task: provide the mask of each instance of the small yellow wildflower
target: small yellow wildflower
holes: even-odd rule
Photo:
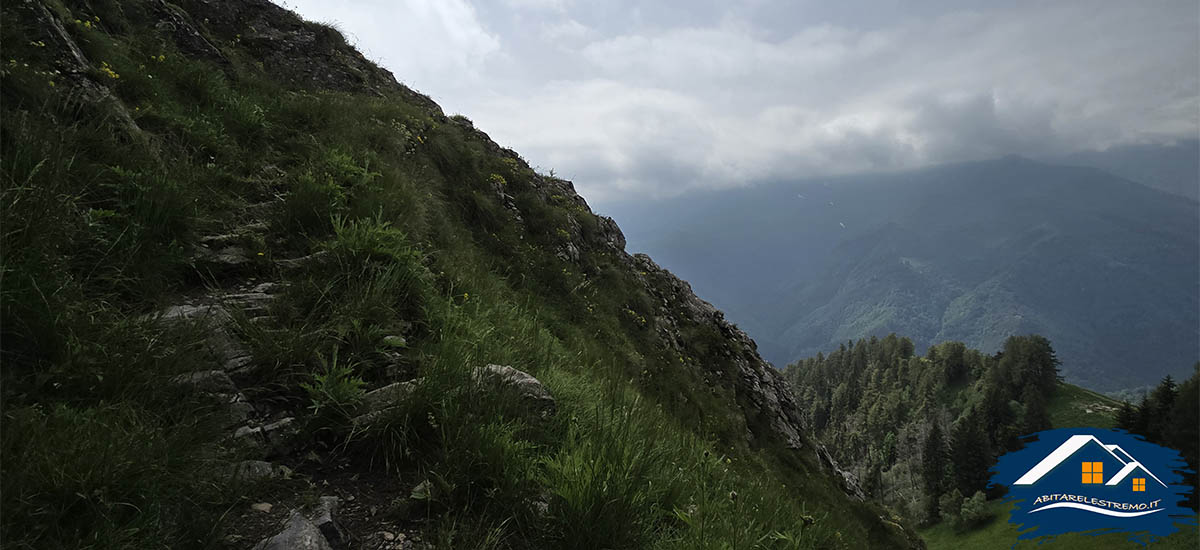
[[[263,252],[259,252],[258,251],[257,256],[264,256],[264,253]]]
[[[49,87],[53,87],[55,86],[55,82],[53,81],[49,81],[48,83]]]
[[[79,19],[75,19],[75,24],[80,25],[78,24],[82,24],[82,21]]]
[[[83,24],[85,27],[86,28],[92,28],[92,22],[90,21],[84,21]]]
[[[98,15],[93,17],[93,20],[98,23],[100,22],[100,19]]]
[[[115,79],[119,79],[120,75],[113,70],[110,65],[106,62],[102,62],[102,67],[98,70],[110,78]]]

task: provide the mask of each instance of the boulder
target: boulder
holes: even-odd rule
[[[337,549],[349,545],[350,539],[348,534],[336,520],[339,499],[335,496],[322,496],[312,518],[312,522],[319,530],[330,544]]]
[[[476,368],[473,372],[473,378],[478,382],[490,381],[515,390],[532,411],[541,416],[546,417],[554,415],[556,411],[556,403],[553,397],[541,382],[529,374],[509,366],[489,364],[484,367]]]
[[[238,390],[230,377],[222,370],[210,370],[208,371],[198,371],[179,375],[171,378],[170,383],[188,391],[210,393],[236,394]]]
[[[300,513],[293,511],[281,532],[260,542],[255,546],[253,550],[333,550],[326,538],[317,527]]]
[[[231,469],[233,480],[243,482],[252,482],[267,479],[285,478],[291,475],[291,470],[285,466],[273,464],[269,462],[258,460],[246,460],[233,464]]]
[[[288,417],[267,425],[254,427],[244,426],[234,432],[234,440],[248,448],[255,449],[265,458],[284,455],[291,451],[296,437],[299,433],[299,427],[292,417]]]
[[[194,265],[199,269],[210,272],[219,273],[225,273],[237,270],[249,263],[251,259],[250,255],[244,248],[237,246],[226,246],[215,250],[201,247],[197,249],[192,258]]]
[[[420,380],[398,382],[387,385],[365,393],[362,400],[361,405],[365,415],[377,415],[396,406],[402,401],[408,398],[415,390]]]

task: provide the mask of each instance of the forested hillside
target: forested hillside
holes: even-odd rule
[[[806,422],[840,463],[849,467],[866,494],[912,523],[925,526],[924,535],[933,538],[934,547],[955,547],[959,544],[1013,544],[1018,529],[1006,527],[1007,506],[994,499],[1002,495],[987,485],[996,456],[1021,448],[1019,436],[1047,429],[1079,426],[1123,428],[1181,452],[1193,470],[1196,464],[1196,412],[1200,405],[1196,390],[1200,377],[1195,374],[1178,387],[1169,377],[1135,407],[1063,382],[1058,378],[1058,360],[1049,340],[1037,335],[1010,337],[996,354],[983,354],[956,341],[933,346],[925,356],[914,355],[912,341],[893,335],[848,343],[832,353],[799,361],[787,367],[786,376],[796,390]],[[1169,538],[1169,548],[1187,547],[1195,538],[1194,529]],[[1122,537],[1105,537],[1099,548],[1122,548],[1126,543]]]
[[[2,387],[0,536],[6,548],[289,548],[301,540],[316,548],[921,548],[922,542],[873,503],[859,501],[803,426],[790,389],[748,338],[680,280],[643,255],[631,256],[615,223],[593,213],[571,183],[536,171],[460,116],[450,116],[356,52],[335,29],[306,21],[264,0],[33,0],[0,6],[0,151]]]
[[[997,355],[987,355],[954,341],[932,347],[925,356],[914,355],[912,341],[892,335],[849,344],[826,356],[821,355],[789,365],[786,375],[795,388],[810,426],[841,463],[851,465],[865,492],[913,522],[932,523],[942,520],[943,511],[948,521],[978,522],[994,457],[1019,447],[1018,436],[1052,427],[1049,406],[1059,388],[1058,361],[1047,339],[1037,336],[1011,337]]]
[[[1200,462],[1200,363],[1194,366],[1192,375],[1179,385],[1170,376],[1166,377],[1151,391],[1143,395],[1136,405],[1123,401],[1116,415],[1115,423],[1118,427],[1143,436],[1149,441],[1179,450],[1192,470],[1183,476],[1194,486],[1200,487],[1197,483],[1197,473]],[[1197,508],[1197,501],[1200,494],[1200,490],[1191,493],[1190,504],[1193,509]]]

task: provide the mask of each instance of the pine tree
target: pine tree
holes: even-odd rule
[[[934,518],[939,517],[938,498],[943,493],[947,460],[946,447],[943,434],[939,423],[934,421],[926,438],[922,451],[922,476],[925,494],[930,497],[926,501],[928,505],[928,517]]]
[[[952,468],[955,487],[962,493],[972,495],[975,491],[985,489],[990,478],[989,469],[993,458],[989,441],[978,413],[972,410],[968,415],[960,420],[953,429],[951,440],[951,452]]]
[[[1138,422],[1138,414],[1136,410],[1128,400],[1123,400],[1119,409],[1116,415],[1115,421],[1117,427],[1129,431],[1134,431],[1134,428]]]
[[[1022,421],[1022,427],[1021,431],[1025,434],[1034,433],[1051,428],[1051,424],[1044,395],[1035,387],[1031,386],[1027,386],[1022,399],[1025,409]]]

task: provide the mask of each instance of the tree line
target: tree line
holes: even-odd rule
[[[1148,441],[1178,450],[1186,461],[1190,471],[1184,474],[1186,481],[1196,488],[1189,497],[1188,505],[1196,510],[1200,486],[1197,482],[1198,455],[1200,455],[1200,361],[1193,366],[1193,374],[1183,383],[1177,384],[1169,374],[1151,391],[1142,395],[1137,405],[1123,401],[1116,418],[1117,427],[1145,437]]]
[[[1048,339],[1035,335],[1009,337],[998,354],[986,354],[955,341],[932,346],[924,356],[915,356],[912,341],[893,334],[881,339],[874,337],[844,344],[828,355],[821,354],[790,365],[784,372],[796,391],[805,420],[838,461],[857,474],[865,492],[912,522],[927,524],[945,520],[964,527],[983,521],[990,466],[1000,454],[1019,448],[1021,435],[1051,428],[1048,406],[1060,381],[1058,360]]]

